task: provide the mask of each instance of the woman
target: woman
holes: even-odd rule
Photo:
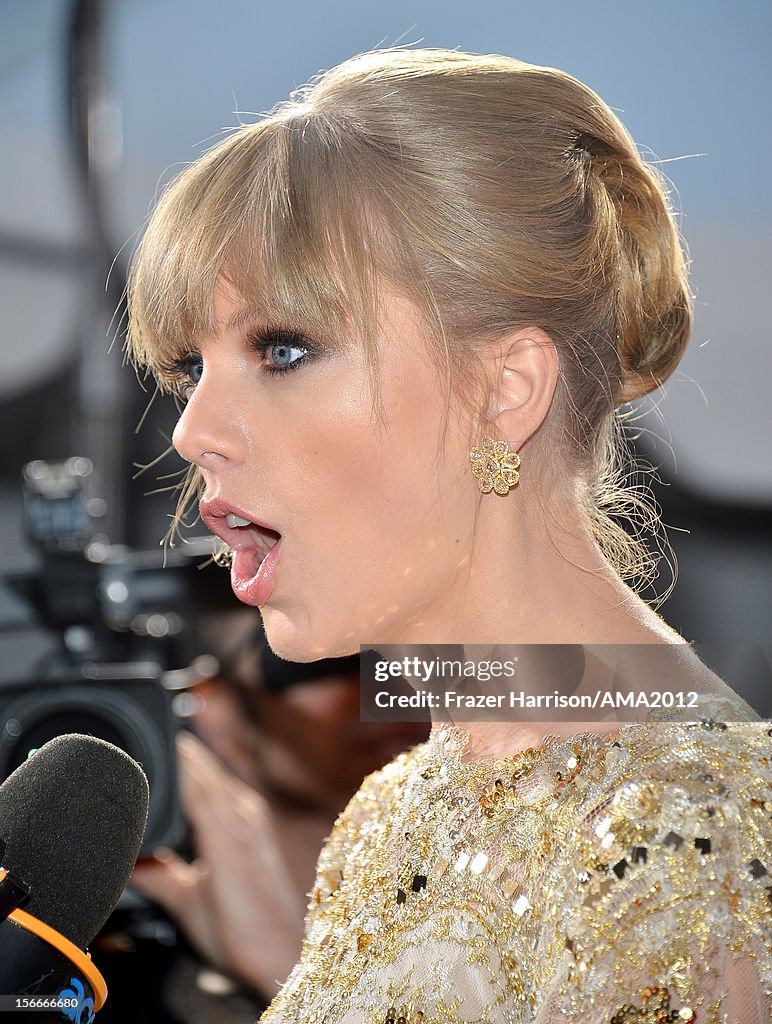
[[[504,57],[399,48],[360,55],[330,71],[258,122],[236,131],[173,182],[154,214],[135,263],[130,294],[132,357],[187,400],[173,442],[196,471],[186,497],[200,493],[202,519],[233,550],[231,581],[238,598],[260,608],[270,645],[278,656],[298,661],[350,654],[360,645],[476,646],[515,644],[530,654],[527,684],[577,689],[575,680],[544,676],[554,644],[580,646],[587,673],[577,684],[616,687],[621,662],[626,687],[699,691],[699,711],[680,711],[682,722],[554,721],[465,721],[434,727],[429,741],[368,778],[337,822],[321,856],[309,906],[303,956],[263,1019],[268,1022],[427,1022],[711,1020],[765,1021],[769,990],[769,838],[767,728],[626,583],[653,572],[645,551],[608,514],[633,509],[648,522],[654,513],[636,493],[619,486],[620,406],[657,388],[675,368],[687,342],[692,314],[684,259],[662,179],[641,157],[620,121],[594,92],[566,74]]]

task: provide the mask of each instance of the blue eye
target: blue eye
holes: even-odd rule
[[[271,358],[274,365],[283,368],[291,366],[300,359],[304,358],[307,353],[307,349],[291,346],[284,344],[275,344],[268,347],[268,350],[271,354]]]
[[[297,369],[320,354],[320,348],[302,333],[282,328],[271,327],[260,330],[248,338],[248,344],[252,350],[260,355],[260,373],[273,375],[284,374]],[[177,392],[184,400],[188,400],[204,375],[204,360],[198,352],[189,352],[168,367],[167,375],[175,383]]]
[[[192,391],[202,378],[204,370],[204,365],[201,356],[195,353],[188,353],[170,366],[170,376],[177,384],[178,392],[187,400],[190,396]]]
[[[270,374],[279,374],[298,369],[305,363],[316,355],[318,351],[314,344],[303,334],[297,331],[278,327],[269,327],[255,332],[249,342],[255,350],[260,353],[263,360],[263,372]]]
[[[203,375],[203,362],[198,356],[191,356],[186,358],[184,370],[190,381],[194,384],[199,383]]]

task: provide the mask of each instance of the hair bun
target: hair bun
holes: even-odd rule
[[[666,179],[651,165],[644,162],[636,152],[619,155],[595,137],[580,136],[583,150],[590,155],[591,174],[604,186],[616,210],[619,233],[619,279],[617,293],[617,345],[623,372],[622,388],[615,398],[618,406],[656,390],[673,373],[683,355],[692,327],[692,300],[688,285],[688,267],[672,210],[669,205]]]

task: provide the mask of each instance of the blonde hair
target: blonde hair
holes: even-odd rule
[[[584,482],[577,492],[598,547],[623,579],[649,582],[657,566],[644,541],[625,532],[615,519],[621,516],[655,529],[660,519],[650,499],[624,483],[624,417],[617,407],[657,389],[677,366],[688,340],[692,314],[686,264],[664,176],[641,156],[622,122],[592,90],[565,72],[498,55],[476,55],[450,50],[395,47],[362,53],[311,81],[254,123],[241,126],[176,178],[161,197],[136,254],[130,275],[128,349],[135,362],[154,371],[162,387],[172,387],[170,367],[180,355],[195,349],[196,338],[214,329],[213,293],[221,275],[271,324],[296,326],[333,344],[359,337],[365,346],[377,400],[379,280],[389,281],[416,304],[445,377],[445,391],[479,403],[474,356],[484,342],[523,326],[540,326],[556,346],[561,373],[550,413],[531,450],[561,478]]]

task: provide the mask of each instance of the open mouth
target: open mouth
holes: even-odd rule
[[[242,557],[246,567],[247,562],[254,563],[254,574],[270,551],[280,540],[281,534],[276,530],[260,525],[236,513],[230,512],[225,517],[225,523],[232,537],[225,538],[236,557],[236,552]]]
[[[282,537],[281,533],[264,522],[250,518],[242,509],[237,509],[218,498],[202,499],[200,506],[202,518],[212,533],[224,540],[232,552],[231,569],[231,584],[237,598],[251,605],[258,606],[266,602],[273,590]]]

